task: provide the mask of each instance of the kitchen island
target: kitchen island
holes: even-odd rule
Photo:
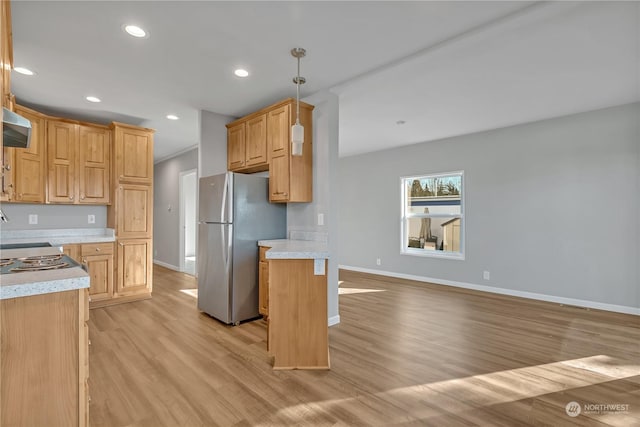
[[[273,368],[277,370],[286,369],[329,369],[328,325],[327,306],[327,284],[326,261],[330,256],[325,242],[290,240],[259,240],[258,245],[263,248],[270,248],[264,253],[268,264],[268,333],[269,353],[273,358]]]
[[[2,379],[0,387],[0,425],[47,425],[88,426],[88,414],[88,301],[89,275],[77,264],[70,264],[68,268],[39,271],[31,271],[3,274],[0,279],[0,375]],[[3,263],[13,260],[54,255],[58,247],[0,250]]]

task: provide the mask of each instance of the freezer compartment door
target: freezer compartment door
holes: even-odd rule
[[[227,173],[218,175],[200,178],[199,183],[199,221],[213,223],[233,223],[233,173]]]
[[[198,247],[198,309],[226,323],[232,323],[231,304],[232,264],[231,238],[233,229],[231,224],[212,224],[200,223],[198,231],[199,242]]]

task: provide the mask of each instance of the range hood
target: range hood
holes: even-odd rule
[[[3,107],[3,147],[29,148],[31,137],[31,124],[29,120]]]

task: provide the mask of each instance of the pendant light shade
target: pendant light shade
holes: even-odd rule
[[[292,156],[303,156],[304,128],[300,123],[299,118],[299,112],[300,84],[304,84],[306,80],[304,77],[300,77],[300,59],[306,55],[305,49],[301,48],[295,48],[291,50],[291,55],[297,59],[297,76],[292,80],[296,85],[296,123],[291,127]]]

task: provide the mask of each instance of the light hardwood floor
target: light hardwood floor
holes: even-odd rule
[[[266,327],[261,319],[230,328],[198,312],[195,298],[187,293],[197,287],[194,277],[155,266],[153,299],[91,310],[90,328],[90,420],[92,426],[182,426],[353,425],[500,426],[640,426],[640,317],[616,314],[345,271],[341,271],[340,324],[330,328],[331,371],[273,371],[266,350]],[[584,404],[629,404],[627,411],[584,414],[590,408]],[[582,414],[569,418],[564,407],[573,400],[581,405]]]

